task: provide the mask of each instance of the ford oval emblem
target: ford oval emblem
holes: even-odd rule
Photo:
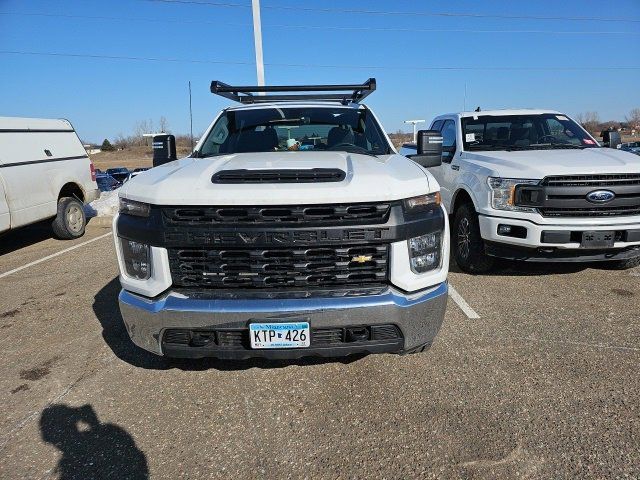
[[[607,190],[596,190],[591,192],[586,195],[587,200],[593,203],[606,203],[612,201],[615,197],[615,193],[611,191]]]

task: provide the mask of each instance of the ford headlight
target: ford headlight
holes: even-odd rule
[[[150,278],[151,274],[151,263],[150,246],[146,244],[121,238],[120,239],[121,250],[126,273],[129,277],[141,280],[146,280]]]
[[[439,267],[441,262],[441,242],[442,232],[435,232],[408,239],[410,265],[411,269],[414,273],[421,274]]]
[[[488,180],[489,187],[491,188],[491,202],[492,208],[499,210],[517,211],[524,212],[536,212],[536,208],[517,206],[515,204],[515,194],[516,186],[524,184],[529,185],[535,185],[539,184],[540,180],[528,179],[518,179],[494,177],[489,177]]]
[[[142,217],[148,217],[150,212],[150,205],[148,204],[120,197],[119,200],[119,213],[124,214]]]

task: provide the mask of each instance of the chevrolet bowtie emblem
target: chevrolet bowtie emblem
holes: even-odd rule
[[[371,255],[358,255],[360,256],[355,256],[352,258],[352,262],[363,263],[373,260]]]

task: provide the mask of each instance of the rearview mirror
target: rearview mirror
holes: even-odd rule
[[[417,154],[411,157],[412,160],[426,168],[440,166],[442,163],[442,148],[443,138],[440,132],[436,130],[419,130],[417,133]]]
[[[153,166],[155,167],[172,161],[177,159],[176,151],[175,138],[173,135],[167,134],[161,134],[153,137],[152,148],[153,146]]]

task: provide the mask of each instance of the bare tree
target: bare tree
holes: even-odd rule
[[[159,122],[159,126],[160,132],[165,133],[170,133],[168,130],[168,122],[166,118],[167,117],[161,116]]]
[[[633,129],[640,129],[640,108],[635,108],[630,111],[629,115],[625,117],[627,122]]]
[[[152,133],[154,129],[153,122],[150,118],[149,120],[142,120],[137,122],[134,126],[134,133],[135,143],[138,145],[146,145],[146,140],[143,134]]]
[[[596,133],[598,129],[600,123],[599,114],[593,111],[581,113],[576,116],[579,123],[588,131],[592,133]]]
[[[131,143],[130,137],[126,137],[121,133],[119,133],[115,138],[113,144],[118,150],[123,150],[127,148]]]

